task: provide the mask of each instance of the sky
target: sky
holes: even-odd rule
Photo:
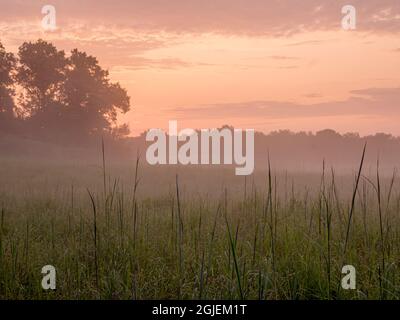
[[[298,131],[315,131],[330,128],[342,133],[358,131],[361,135],[385,132],[400,136],[400,1],[396,0],[203,0],[108,0],[52,1],[0,0],[0,40],[8,51],[16,52],[23,41],[34,41],[40,38],[50,41],[67,52],[76,48],[97,57],[101,66],[110,71],[110,78],[126,88],[131,98],[132,110],[119,117],[119,122],[128,122],[133,136],[151,128],[167,129],[169,120],[177,120],[180,128],[211,128],[226,125],[265,132],[283,129]],[[48,3],[56,8],[56,31],[46,31],[41,27],[42,7]],[[356,29],[343,30],[343,5],[352,5],[356,10]]]

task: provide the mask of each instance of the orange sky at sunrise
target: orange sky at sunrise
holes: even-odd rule
[[[57,31],[43,31],[41,25],[43,1],[0,1],[0,40],[9,51],[17,52],[18,46],[25,41],[34,41],[40,38],[53,42],[58,48],[69,51],[75,47],[97,57],[101,65],[109,70],[111,78],[127,89],[132,101],[132,111],[120,117],[120,121],[129,123],[132,135],[137,135],[149,128],[167,128],[169,120],[178,120],[180,127],[204,128],[217,127],[227,124],[240,128],[252,128],[265,132],[282,129],[313,131],[329,128],[342,132],[359,132],[363,134],[386,132],[400,136],[400,2],[396,0],[370,1],[325,1],[321,0],[289,1],[176,1],[149,0],[145,1],[51,1],[57,11]],[[351,3],[357,10],[357,29],[345,31],[341,27],[341,6]]]

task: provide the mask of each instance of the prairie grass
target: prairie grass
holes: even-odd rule
[[[4,179],[0,191],[0,299],[396,299],[400,298],[399,242],[400,238],[400,196],[395,171],[390,178],[380,177],[378,164],[374,175],[365,175],[362,160],[353,175],[343,177],[336,174],[333,168],[327,169],[324,162],[319,175],[296,184],[296,175],[274,171],[270,164],[267,172],[257,172],[255,177],[240,178],[240,187],[220,181],[218,193],[196,192],[199,181],[184,169],[178,167],[170,177],[167,192],[156,193],[165,186],[158,169],[142,168],[139,159],[130,169],[121,169],[121,176],[114,176],[108,168],[103,154],[103,165],[96,168],[97,174],[88,179],[89,166],[81,170],[73,168],[52,168],[40,170],[36,166],[1,170]],[[57,269],[57,291],[44,291],[41,286],[41,268],[49,263]],[[347,264],[355,266],[357,273],[357,290],[341,289],[342,267]],[[203,170],[204,175],[208,173],[208,191],[214,187],[213,171]],[[150,185],[149,191],[141,193],[142,183]],[[68,170],[75,172],[75,179],[69,178]]]

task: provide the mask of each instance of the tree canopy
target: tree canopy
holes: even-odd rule
[[[80,142],[90,140],[99,136],[109,136],[115,138],[120,138],[129,135],[129,127],[125,124],[118,124],[117,120],[118,114],[128,112],[130,108],[130,98],[124,88],[110,80],[108,71],[103,69],[96,58],[76,49],[72,50],[69,55],[55,47],[52,43],[40,39],[35,42],[26,42],[21,45],[16,56],[7,52],[0,42],[0,131],[9,131],[11,121],[21,133],[32,137],[60,142]]]

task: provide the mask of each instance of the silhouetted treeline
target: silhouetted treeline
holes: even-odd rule
[[[41,156],[63,158],[91,159],[98,157],[102,139],[106,142],[108,157],[120,160],[133,158],[139,149],[143,158],[146,151],[145,133],[138,137],[133,138],[128,136],[129,130],[127,125],[117,125],[117,113],[126,113],[130,108],[130,99],[126,91],[117,83],[110,82],[108,72],[100,67],[96,58],[76,49],[72,50],[69,55],[58,49],[52,44],[42,40],[34,42],[25,42],[20,46],[17,54],[9,53],[0,42],[0,156],[20,157]],[[384,133],[361,137],[356,133],[341,134],[329,129],[315,133],[303,132],[296,133],[286,130],[266,134],[255,133],[255,169],[265,169],[267,165],[268,153],[274,166],[279,169],[310,171],[321,170],[323,160],[328,169],[330,165],[340,169],[353,169],[357,167],[363,145],[367,142],[366,165],[372,167],[377,165],[378,159],[382,169],[391,170],[399,165],[400,155],[400,138]]]
[[[102,136],[109,140],[116,139],[126,136],[129,132],[128,125],[117,126],[117,116],[119,112],[126,113],[130,108],[130,99],[126,91],[117,83],[110,83],[108,72],[100,67],[96,58],[76,49],[72,50],[68,56],[52,44],[42,40],[34,42],[26,42],[21,45],[16,55],[8,52],[0,42],[0,135],[14,135],[30,139],[66,145],[76,145],[81,146],[96,141]]]
[[[321,172],[324,164],[328,175],[332,168],[342,173],[354,171],[358,168],[365,142],[367,145],[364,166],[364,170],[368,170],[370,173],[375,172],[377,165],[382,173],[392,174],[393,170],[400,166],[400,138],[387,133],[378,133],[361,137],[358,133],[351,133],[341,134],[331,129],[325,129],[315,133],[309,132],[294,132],[287,130],[276,131],[266,134],[259,132],[255,132],[255,170],[266,170],[269,156],[272,166],[279,170],[283,170],[303,172]],[[144,132],[140,137],[132,138],[129,144],[132,154],[136,154],[136,150],[141,150],[144,155],[146,148],[150,143],[145,141],[146,134]],[[221,127],[233,130],[229,125]]]
[[[269,152],[272,161],[275,167],[299,171],[322,171],[323,162],[325,162],[326,169],[329,173],[332,167],[341,171],[352,171],[358,168],[364,144],[367,143],[365,162],[365,169],[371,170],[375,170],[378,162],[382,171],[390,172],[400,165],[400,138],[392,136],[391,134],[379,133],[365,136],[361,136],[357,133],[352,133],[340,134],[330,129],[326,129],[315,133],[305,132],[301,132],[295,133],[287,130],[283,130],[271,133],[267,135],[260,133],[256,134],[255,143],[255,155],[258,168],[266,167],[266,154]]]

